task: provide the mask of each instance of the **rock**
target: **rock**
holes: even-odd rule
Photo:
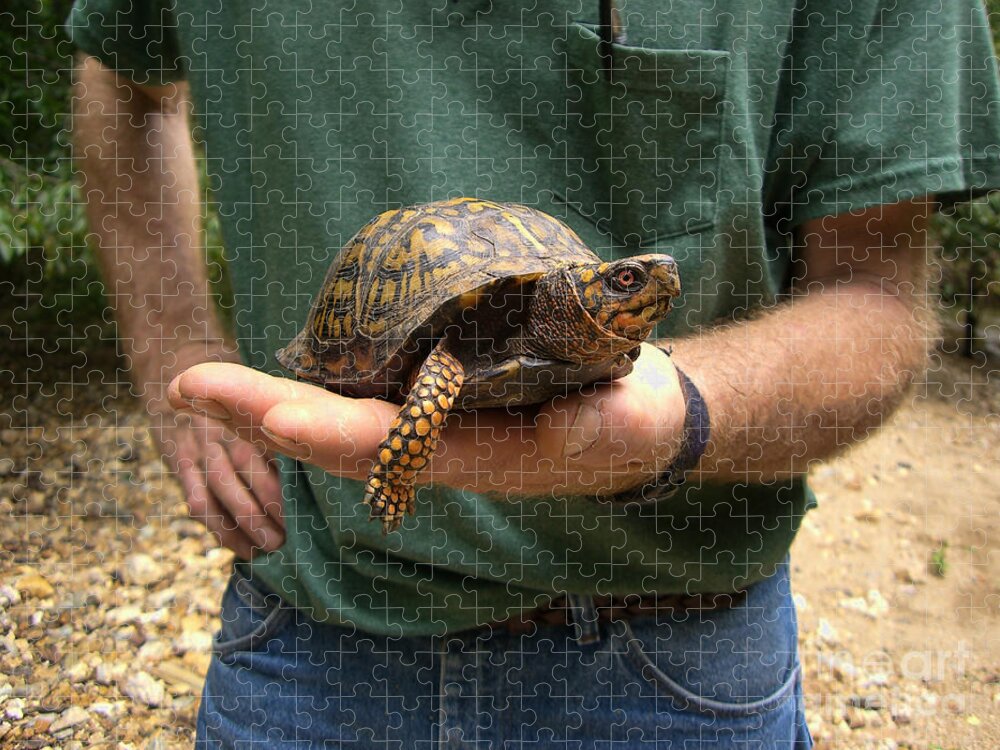
[[[63,712],[49,727],[49,732],[53,734],[89,721],[89,715],[86,710],[78,706],[72,706]]]
[[[44,515],[47,511],[47,505],[46,496],[44,492],[40,490],[30,490],[27,494],[25,509],[26,514],[31,515]]]
[[[894,723],[900,726],[910,725],[912,722],[912,710],[907,706],[901,706],[903,705],[894,707],[891,713],[891,717]]]
[[[123,701],[117,701],[115,702],[97,702],[90,704],[89,708],[92,713],[112,721],[116,721],[124,715],[128,711]]]
[[[866,718],[862,711],[853,708],[848,710],[844,718],[844,719],[851,730],[855,730],[860,729],[866,726]]]
[[[13,698],[6,701],[4,705],[4,715],[9,719],[13,721],[18,721],[24,718],[24,701],[19,698]]]
[[[883,701],[878,695],[853,695],[848,700],[849,705],[855,708],[871,711],[875,711],[882,710],[885,706]]]
[[[922,568],[917,566],[898,567],[894,572],[895,578],[902,583],[914,585],[926,583],[927,579]]]
[[[115,663],[99,662],[95,667],[94,678],[99,684],[106,685],[112,685],[119,681],[124,675],[128,668],[127,665],[120,663]]]
[[[84,661],[78,660],[63,671],[63,676],[72,683],[83,683],[89,680],[93,671],[90,665]]]
[[[162,660],[172,653],[170,646],[164,641],[158,639],[154,639],[148,641],[141,646],[137,653],[137,660],[145,662],[157,662]]]
[[[164,570],[162,565],[149,555],[142,553],[133,553],[126,557],[123,565],[119,571],[119,576],[124,582],[135,585],[147,586],[159,582],[164,576]]]
[[[189,651],[202,652],[208,652],[212,647],[212,643],[213,639],[212,634],[206,631],[196,630],[191,631],[186,631],[173,641],[173,646],[175,653],[182,654]]]
[[[158,707],[164,705],[167,699],[166,692],[164,684],[144,671],[139,671],[128,677],[122,689],[124,694],[136,701],[152,707]]]
[[[20,603],[21,597],[16,588],[7,584],[2,584],[0,587],[0,609],[6,608],[10,606]]]
[[[104,619],[107,624],[113,626],[121,626],[133,622],[139,621],[143,615],[143,611],[140,607],[132,605],[118,606],[106,612]]]
[[[14,585],[20,593],[31,597],[44,599],[53,596],[55,591],[50,582],[42,575],[34,571],[23,574]]]
[[[867,598],[869,606],[869,614],[873,617],[879,617],[887,613],[890,609],[888,601],[881,595],[879,591],[875,589],[870,589],[867,594]]]
[[[887,687],[889,684],[889,674],[885,672],[875,672],[869,674],[864,681],[862,687],[866,688],[879,687]]]
[[[858,670],[852,662],[836,656],[828,655],[822,653],[817,655],[818,664],[828,670],[837,681],[843,682],[854,680],[858,674]]]
[[[854,515],[855,520],[864,523],[876,524],[880,522],[882,517],[881,511],[877,509],[873,509],[869,510],[860,511]]]
[[[839,644],[839,636],[837,631],[831,623],[826,618],[820,618],[817,629],[817,636],[826,643],[833,645]]]
[[[858,612],[871,618],[876,619],[886,614],[889,610],[889,604],[880,593],[878,590],[872,589],[867,592],[867,597],[853,597],[840,600],[839,605],[842,608]]]

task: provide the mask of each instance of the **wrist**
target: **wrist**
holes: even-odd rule
[[[683,485],[687,477],[698,465],[709,443],[711,431],[710,417],[707,404],[699,389],[687,374],[675,366],[678,381],[684,404],[684,420],[679,447],[667,467],[658,471],[652,479],[632,490],[616,495],[608,500],[617,503],[644,503],[655,502],[671,496]]]

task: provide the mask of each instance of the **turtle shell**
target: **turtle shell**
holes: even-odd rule
[[[527,284],[560,267],[601,262],[570,228],[551,216],[525,206],[468,198],[460,198],[383,212],[361,229],[335,257],[300,335],[276,354],[280,363],[299,376],[356,396],[392,395],[404,388],[407,371],[426,353],[448,325],[461,322],[464,311],[488,300],[496,307],[497,291]]]

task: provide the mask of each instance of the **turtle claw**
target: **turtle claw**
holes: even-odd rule
[[[413,485],[397,484],[387,484],[382,480],[373,476],[369,478],[364,497],[362,502],[370,507],[369,521],[378,519],[382,520],[382,531],[384,535],[396,530],[401,526],[404,515],[408,512],[413,515],[415,507],[415,491]]]

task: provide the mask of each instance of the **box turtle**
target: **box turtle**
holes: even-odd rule
[[[303,378],[350,397],[377,397],[404,404],[377,453],[364,498],[386,533],[399,527],[403,514],[414,510],[415,478],[429,463],[450,410],[536,404],[597,381],[607,381],[630,373],[641,343],[668,311],[681,289],[676,264],[668,255],[639,255],[607,263],[591,252],[568,226],[544,213],[525,206],[461,198],[388,211],[374,218],[350,240],[333,261],[302,331],[276,355],[281,365]]]

